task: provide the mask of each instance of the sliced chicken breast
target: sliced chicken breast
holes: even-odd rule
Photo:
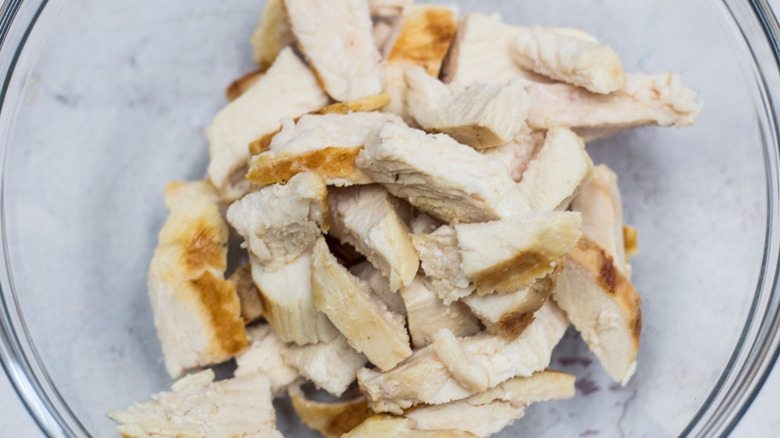
[[[418,430],[414,421],[408,418],[398,417],[386,415],[373,415],[349,433],[342,436],[342,438],[369,438],[382,437],[405,438],[473,438],[476,436],[470,433],[453,429],[435,430]]]
[[[479,151],[484,155],[500,162],[506,166],[515,182],[520,182],[528,166],[541,148],[545,140],[545,135],[541,132],[523,132],[514,136],[513,140],[505,144]]]
[[[372,17],[392,18],[398,16],[406,8],[412,5],[413,0],[368,0],[369,8]]]
[[[389,279],[386,277],[368,261],[364,261],[349,268],[351,273],[368,284],[373,292],[379,299],[383,301],[390,311],[399,315],[406,316],[406,311],[403,299],[399,293],[391,289]]]
[[[276,58],[283,49],[295,44],[295,38],[292,32],[284,7],[281,0],[267,0],[257,27],[251,37],[250,42],[253,48],[253,53],[255,61],[261,68],[266,68],[273,64]]]
[[[270,387],[274,397],[282,396],[290,385],[303,379],[300,372],[285,360],[285,354],[292,347],[277,336],[269,325],[263,324],[247,328],[247,334],[250,346],[236,357],[237,368],[233,374],[237,377],[259,374],[263,374],[267,376],[270,382]]]
[[[292,386],[289,391],[291,401],[294,409],[301,421],[309,427],[320,432],[326,438],[338,438],[354,429],[371,416],[371,412],[363,396],[351,400],[329,403],[319,402],[306,398],[299,386]]]
[[[266,69],[255,69],[243,75],[230,83],[225,91],[225,96],[229,101],[233,101],[245,93],[249,89],[258,82],[265,73]]]
[[[443,225],[430,234],[417,234],[412,236],[412,241],[419,255],[422,269],[431,288],[442,301],[447,305],[471,294],[475,289],[474,285],[461,269],[462,259],[458,247],[457,236],[454,228],[447,225]]]
[[[251,264],[248,263],[236,269],[233,274],[232,273],[228,280],[234,283],[239,298],[241,309],[241,316],[245,323],[249,323],[254,321],[262,316],[262,305],[258,289],[254,283],[251,272]]]

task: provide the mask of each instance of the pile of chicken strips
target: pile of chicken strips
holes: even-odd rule
[[[161,231],[148,276],[149,294],[167,370],[177,380],[170,391],[111,414],[124,437],[280,437],[272,400],[287,395],[303,423],[329,437],[488,437],[516,421],[530,404],[574,397],[574,376],[547,369],[554,349],[571,323],[611,378],[625,385],[635,371],[641,326],[640,297],[630,281],[629,255],[636,251],[637,231],[624,224],[616,175],[606,165],[593,165],[584,144],[638,125],[689,126],[702,111],[693,90],[683,87],[676,72],[624,74],[618,54],[589,34],[575,29],[511,26],[475,12],[462,16],[451,5],[415,5],[409,0],[268,0],[251,42],[259,68],[235,81],[226,91],[230,102],[215,116],[208,131],[210,162],[206,180],[168,183],[164,194],[169,216]],[[234,377],[217,381],[209,366],[234,360]],[[243,259],[245,264],[227,273],[229,240],[241,239],[230,259]],[[315,388],[333,395],[334,402],[321,402],[311,396]]]

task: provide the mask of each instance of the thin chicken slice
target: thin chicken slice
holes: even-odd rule
[[[576,134],[566,127],[550,122],[548,128],[544,143],[538,153],[528,165],[519,184],[520,189],[528,199],[533,210],[539,212],[547,212],[557,210],[565,210],[571,201],[591,177],[593,164],[585,148],[584,141]]]
[[[254,283],[251,272],[251,264],[248,263],[236,269],[233,274],[232,273],[228,280],[234,283],[239,299],[241,310],[241,317],[247,324],[256,320],[262,316],[262,305],[258,289]]]
[[[513,179],[517,182],[521,181],[524,173],[533,159],[541,148],[545,140],[544,132],[523,132],[515,135],[514,139],[508,143],[480,151],[484,155],[490,158],[505,164]]]
[[[329,317],[332,322],[347,339],[352,347],[366,355],[369,361],[383,370],[389,370],[411,354],[408,337],[402,316],[389,311],[382,301],[372,294],[368,285],[341,266],[330,252],[324,239],[320,237],[315,244],[311,272],[311,282],[314,294],[314,302],[318,309]]]
[[[474,282],[479,295],[494,293],[512,293],[530,285],[533,281],[554,271],[561,257],[573,247],[582,234],[580,230],[581,218],[579,213],[571,212],[554,212],[552,213],[538,213],[527,217],[480,223],[455,225],[459,249],[462,258],[461,267],[466,276]]]
[[[233,101],[242,95],[262,78],[265,73],[266,69],[255,69],[241,76],[229,84],[225,91],[225,96],[229,101]]]
[[[313,429],[318,431],[326,438],[337,438],[359,426],[364,421],[371,416],[371,412],[363,396],[351,400],[329,403],[318,402],[306,398],[299,386],[292,386],[289,391],[290,396],[294,410],[304,424]]]
[[[331,190],[328,195],[329,216],[328,221],[331,227],[329,235],[353,246],[390,280],[390,290],[397,291],[403,286],[408,286],[417,274],[419,259],[409,236],[407,227],[395,212],[399,201],[388,194],[380,185],[370,185]]]
[[[696,101],[697,95],[695,91],[681,85],[678,72],[667,72],[656,74],[635,73],[627,75],[625,86],[619,91],[606,95],[596,94],[579,87],[567,84],[532,84],[527,87],[532,102],[528,117],[528,123],[534,129],[547,129],[546,121],[549,119],[571,128],[587,142],[610,135],[623,130],[644,125],[675,126],[680,127],[692,125],[697,120],[702,108],[701,104]]]
[[[289,119],[283,119],[281,131],[275,134],[269,144],[267,151],[252,157],[247,178],[251,182],[263,185],[288,182],[295,174],[307,171],[315,171],[325,179],[327,184],[339,186],[370,183],[371,179],[362,171],[355,167],[355,159],[370,134],[385,122],[401,121],[396,115],[375,112],[358,112],[345,114],[305,115],[296,121]]]
[[[368,284],[373,292],[379,299],[383,301],[390,311],[399,315],[406,316],[406,311],[403,299],[399,293],[391,289],[389,279],[386,277],[368,261],[364,261],[349,268],[351,273]]]
[[[269,378],[272,394],[276,397],[283,395],[289,386],[301,380],[302,376],[296,368],[285,361],[285,354],[291,346],[282,341],[279,337],[275,335],[271,327],[267,323],[247,328],[247,334],[249,341],[249,347],[244,351],[236,356],[237,367],[234,373],[235,377],[240,377],[259,373],[264,374]]]
[[[504,165],[488,158],[468,146],[462,144],[443,134],[430,134],[396,123],[387,123],[367,141],[365,146],[358,156],[356,164],[374,180],[384,185],[393,195],[405,199],[414,206],[442,221],[478,222],[520,215],[531,211],[526,198],[520,191]]]
[[[619,57],[610,47],[600,44],[597,39],[578,30],[540,27],[523,28],[518,34],[516,41],[516,60],[522,67],[548,77],[584,88],[594,93],[607,94],[621,89],[625,84],[625,77]]]
[[[192,183],[171,183],[165,188],[166,204],[170,209],[170,215],[158,235],[158,244],[150,264],[148,275],[149,295],[155,323],[165,358],[166,369],[172,377],[178,377],[188,370],[225,361],[246,347],[247,343],[238,295],[234,283],[224,280],[224,272],[227,266],[228,227],[221,214],[216,191],[203,181]]]
[[[123,437],[132,438],[193,437],[206,436],[212,438],[236,438],[252,436],[283,438],[277,429],[268,376],[256,374],[214,382],[214,371],[208,370],[199,373],[186,376],[173,384],[172,392],[162,392],[153,397],[153,401],[135,403],[125,411],[112,411],[108,415],[121,425],[116,429]]]
[[[549,298],[556,283],[558,275],[562,272],[562,263],[559,263],[555,271],[535,281],[532,285],[515,292],[504,294],[493,294],[481,296],[477,294],[470,295],[462,299],[462,303],[466,305],[481,321],[490,333],[501,335],[511,338],[518,336],[533,321],[535,313],[540,309]]]
[[[471,433],[448,428],[440,430],[418,430],[415,422],[408,418],[398,417],[386,415],[373,415],[349,433],[342,436],[342,438],[384,438],[388,437],[397,438],[473,438],[476,436]]]
[[[262,68],[266,68],[273,64],[273,63],[282,50],[295,44],[295,38],[289,24],[282,0],[267,0],[257,27],[251,37],[250,42],[253,48],[254,61]]]
[[[215,116],[207,133],[210,146],[210,162],[208,168],[209,179],[219,191],[222,197],[231,201],[239,198],[249,190],[249,183],[245,178],[249,156],[248,151],[249,142],[278,129],[280,119],[286,117],[296,117],[302,114],[319,109],[328,103],[328,98],[307,66],[288,48],[281,52],[272,66],[257,82],[242,95],[230,103]]]
[[[406,69],[405,75],[408,88],[406,99],[408,113],[427,131],[445,133],[462,143],[481,150],[510,142],[519,131],[526,129],[525,119],[531,104],[525,88],[526,80],[514,80],[505,85],[494,83],[475,84],[469,87],[465,87],[455,84],[448,86],[428,74],[421,67],[415,66]]]
[[[358,371],[358,382],[372,409],[376,412],[387,412],[401,415],[404,410],[419,404],[441,404],[466,398],[477,393],[471,389],[462,386],[440,359],[431,345],[415,352],[411,357],[390,371],[382,373],[365,368]],[[489,387],[494,387],[514,377],[529,376],[548,367],[553,349],[561,339],[568,325],[565,315],[552,302],[548,302],[537,312],[536,319],[517,338],[510,340],[503,337],[483,333],[459,340],[466,355],[487,372]]]
[[[447,427],[472,433],[479,437],[487,437],[502,430],[524,415],[525,408],[536,402],[569,399],[575,396],[574,377],[565,373],[553,371],[541,371],[530,376],[511,379],[483,393],[461,400],[442,405],[424,406],[408,411],[404,417],[414,420],[418,430],[435,430]]]
[[[286,11],[299,47],[306,57],[326,91],[337,101],[355,100],[381,93],[384,83],[384,72],[380,60],[380,54],[373,44],[372,31],[372,23],[367,0],[345,2],[340,0],[321,0],[314,2],[306,0],[283,0]]]
[[[475,289],[474,285],[461,269],[462,259],[458,247],[457,236],[454,229],[447,225],[443,225],[430,234],[417,234],[412,236],[412,241],[419,255],[422,268],[432,289],[441,300],[447,305],[471,294]]]
[[[446,304],[433,292],[423,276],[417,276],[410,284],[400,290],[400,294],[403,299],[407,314],[407,324],[414,348],[418,349],[429,345],[433,340],[434,335],[440,330],[448,329],[457,337],[471,336],[479,332],[481,328],[478,320],[472,315],[464,304],[457,302]]]
[[[566,257],[564,269],[553,292],[553,297],[566,314],[608,374],[616,381],[625,385],[633,374],[636,367],[635,360],[639,346],[639,339],[641,328],[641,300],[637,292],[630,282],[615,265],[612,256],[585,235]]]

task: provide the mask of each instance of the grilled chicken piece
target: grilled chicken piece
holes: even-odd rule
[[[374,180],[384,185],[393,195],[407,200],[414,206],[438,219],[445,221],[478,222],[524,214],[530,211],[527,199],[521,193],[504,165],[483,155],[443,134],[430,134],[395,123],[387,123],[374,135],[369,138],[356,161],[356,165],[363,170]]]
[[[256,29],[251,37],[250,42],[254,50],[254,61],[262,68],[266,68],[273,64],[280,52],[284,49],[295,44],[295,38],[290,27],[284,7],[281,0],[267,0],[258,25]]]
[[[505,85],[493,83],[477,84],[467,87],[455,84],[448,86],[428,74],[419,65],[405,69],[405,75],[408,88],[406,98],[407,110],[419,125],[428,131],[446,133],[458,141],[478,149],[484,149],[504,144],[512,140],[515,134],[526,127],[525,122],[530,106],[528,95],[525,90],[526,80],[514,80]]]
[[[384,82],[384,73],[378,50],[374,46],[372,36],[372,23],[367,0],[359,0],[347,2],[337,0],[322,0],[315,2],[304,0],[283,0],[286,11],[299,47],[306,57],[326,91],[337,101],[355,100],[381,93]]]
[[[225,91],[225,96],[229,101],[233,101],[239,97],[260,80],[260,79],[265,73],[265,69],[255,69],[243,75],[229,84]]]
[[[505,294],[493,294],[481,296],[477,294],[469,295],[461,300],[480,320],[491,334],[501,335],[511,338],[517,337],[533,321],[535,312],[539,310],[549,298],[556,283],[557,278],[562,270],[562,263],[558,263],[558,267],[551,273],[537,280],[531,285],[516,292]]]
[[[450,7],[438,5],[414,5],[403,8],[403,16],[396,21],[398,29],[393,30],[395,38],[387,50],[386,75],[385,92],[391,96],[391,103],[384,110],[403,117],[408,122],[412,121],[406,110],[406,98],[408,90],[404,72],[407,67],[418,66],[422,68],[432,77],[438,77],[443,59],[445,57],[453,37],[457,29],[457,12],[454,7]]]
[[[262,305],[258,289],[254,283],[251,272],[251,264],[248,263],[236,269],[234,273],[229,277],[229,281],[234,282],[240,303],[241,311],[241,316],[245,323],[249,323],[261,317],[262,315]]]
[[[575,395],[574,376],[565,373],[553,371],[541,371],[530,376],[511,379],[484,393],[475,395],[465,399],[441,405],[419,407],[406,413],[405,417],[415,421],[417,429],[441,429],[447,427],[469,432],[479,437],[487,437],[502,430],[524,415],[525,408],[534,403],[555,400],[570,399]]]
[[[520,189],[526,196],[533,210],[539,212],[546,212],[556,210],[565,210],[581,188],[591,178],[593,164],[585,148],[584,141],[568,128],[549,122],[545,142],[536,156],[529,164],[519,184]]]
[[[125,411],[114,411],[109,413],[110,417],[121,425],[116,429],[125,438],[189,437],[236,438],[252,436],[275,437],[282,438],[275,425],[275,416],[268,378],[261,373],[214,382],[214,371],[207,370],[199,373],[186,376],[173,384],[172,392],[162,392],[153,397],[154,401],[135,403]]]
[[[441,404],[471,396],[476,392],[460,385],[437,355],[431,345],[415,352],[411,357],[390,371],[382,373],[365,368],[358,372],[358,382],[372,409],[376,412],[387,412],[401,415],[404,410],[419,404]],[[514,340],[484,333],[459,340],[466,355],[487,371],[490,388],[514,377],[528,376],[547,367],[553,349],[562,337],[568,325],[565,315],[553,303],[548,302],[537,312],[535,320]]]
[[[227,266],[228,227],[221,215],[215,190],[204,182],[190,183],[171,183],[165,188],[166,204],[170,209],[170,215],[158,235],[159,242],[149,267],[148,278],[149,295],[159,339],[162,345],[167,371],[173,377],[178,377],[188,370],[225,361],[248,346],[235,284],[224,279],[224,272]]]
[[[625,249],[625,253],[630,256],[638,253],[638,230],[628,225],[623,225],[623,237]],[[627,267],[627,274],[630,274],[630,264]]]
[[[351,273],[368,284],[373,292],[379,299],[383,301],[390,311],[399,315],[406,316],[406,311],[404,302],[401,296],[398,292],[391,289],[389,279],[386,277],[368,261],[364,261],[349,268]]]
[[[363,396],[352,400],[330,403],[317,402],[306,398],[299,386],[292,386],[288,391],[295,411],[303,423],[309,427],[320,432],[326,438],[337,438],[357,427],[372,414]]]
[[[406,8],[412,5],[413,0],[368,0],[369,9],[372,17],[390,18],[398,16]]]
[[[629,280],[616,268],[612,257],[602,248],[586,236],[583,237],[566,257],[564,269],[553,292],[553,297],[579,332],[602,366],[613,379],[625,385],[634,372],[641,328],[641,299]]]
[[[549,82],[549,80],[526,69],[516,62],[516,47],[518,35],[523,28],[510,26],[502,23],[498,20],[476,13],[470,13],[463,18],[460,24],[442,68],[442,76],[445,83],[455,83],[463,85],[470,85],[489,82],[503,84],[515,78],[522,78],[533,81]]]
[[[622,205],[617,180],[617,175],[604,164],[593,167],[593,176],[589,182],[572,202],[572,210],[582,212],[582,232],[607,252],[606,253],[612,257],[616,267],[628,278],[630,278],[630,271],[624,238],[624,231]]]
[[[410,229],[413,234],[428,234],[433,232],[444,224],[423,212],[416,210],[410,222]]]
[[[621,89],[625,84],[625,77],[619,57],[610,47],[603,45],[594,37],[578,30],[539,27],[523,28],[518,34],[516,41],[516,60],[522,67],[548,77],[584,88],[594,93],[607,94]]]
[[[389,370],[411,354],[408,337],[402,316],[390,312],[384,304],[371,293],[369,285],[351,274],[341,266],[330,252],[324,239],[320,237],[315,244],[311,270],[311,282],[314,294],[314,302],[318,309],[329,317],[332,322],[347,339],[352,347],[365,354],[369,361],[383,370]]]
[[[353,246],[362,254],[386,277],[390,280],[390,289],[395,292],[403,286],[408,286],[414,278],[418,270],[419,260],[409,236],[407,227],[397,215],[395,206],[400,202],[388,194],[380,185],[371,185],[331,190],[328,195],[329,216],[328,221],[331,227],[329,235]]]
[[[328,184],[340,186],[372,182],[363,171],[355,168],[355,159],[370,133],[384,123],[401,120],[394,115],[375,112],[359,112],[346,114],[304,115],[297,122],[291,119],[282,120],[282,130],[275,134],[269,145],[269,150],[251,158],[247,177],[249,181],[262,185],[277,183],[285,183],[298,173],[308,171],[315,171],[325,178]]]
[[[301,379],[301,375],[295,367],[287,363],[285,359],[285,353],[292,347],[282,341],[266,323],[258,326],[247,328],[247,334],[250,343],[248,348],[235,357],[237,366],[234,375],[239,377],[261,373],[269,378],[271,391],[275,397],[283,395],[289,386]]]
[[[230,103],[215,116],[207,133],[210,146],[210,159],[208,174],[210,180],[226,200],[234,200],[239,198],[249,190],[249,184],[245,177],[249,155],[247,149],[249,142],[278,129],[280,118],[297,116],[324,107],[328,102],[327,96],[308,67],[288,48],[281,52],[274,63],[259,81],[238,98]]]
[[[408,418],[390,416],[388,415],[373,415],[367,419],[360,425],[348,433],[342,436],[342,438],[384,438],[388,437],[397,438],[473,438],[476,436],[471,433],[452,429],[434,430],[418,430],[414,421]]]
[[[337,102],[329,105],[317,111],[316,114],[347,114],[355,112],[367,112],[378,111],[387,105],[390,101],[390,96],[385,93],[354,100],[343,102]]]
[[[401,289],[400,295],[403,299],[407,314],[407,324],[414,348],[418,349],[429,345],[433,340],[434,335],[441,329],[448,329],[456,336],[461,337],[473,335],[480,331],[480,326],[479,322],[462,303],[454,302],[447,305],[433,292],[423,276],[417,276],[410,285]]]
[[[531,282],[552,272],[558,264],[559,259],[573,247],[582,234],[580,230],[581,218],[579,213],[569,212],[537,213],[523,218],[480,223],[455,225],[458,245],[462,259],[461,266],[465,275],[473,281],[479,294],[484,295],[492,293],[511,293],[528,286]]]
[[[587,142],[611,135],[622,130],[644,125],[675,126],[691,126],[697,119],[703,107],[696,100],[697,94],[693,89],[682,87],[678,74],[673,71],[657,74],[636,73],[627,75],[625,86],[619,91],[606,95],[592,93],[582,88],[567,84],[532,84],[527,87],[532,102],[528,117],[528,124],[534,129],[546,129],[546,120],[550,119],[571,128]]]
[[[430,284],[431,288],[446,305],[469,295],[475,290],[475,286],[466,276],[460,267],[462,259],[457,244],[457,237],[454,229],[446,224],[429,234],[418,234],[412,236],[412,241],[419,255],[422,268]]]
[[[489,388],[490,380],[487,369],[479,362],[469,357],[456,336],[448,329],[441,329],[433,335],[433,341],[431,345],[437,357],[445,366],[450,372],[456,381],[465,388],[476,393],[483,392]]]
[[[508,143],[480,151],[484,155],[495,160],[499,161],[505,165],[516,182],[520,182],[528,166],[541,148],[545,140],[544,134],[540,132],[523,132],[515,135],[514,139]]]

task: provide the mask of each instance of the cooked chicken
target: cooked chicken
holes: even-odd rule
[[[368,283],[372,291],[379,299],[383,301],[390,311],[394,313],[406,316],[406,311],[404,302],[401,296],[398,292],[391,289],[389,279],[387,278],[368,261],[364,261],[350,268],[351,273],[365,282]]]
[[[356,161],[356,165],[376,181],[383,184],[393,195],[406,199],[414,206],[439,219],[446,221],[477,222],[519,215],[531,211],[527,200],[521,193],[504,165],[483,155],[443,134],[430,134],[395,123],[387,123],[374,135],[369,138]]]
[[[466,277],[461,268],[461,257],[457,244],[457,237],[455,231],[451,226],[443,225],[430,234],[418,234],[412,236],[412,241],[419,255],[422,268],[432,289],[441,300],[447,305],[471,294],[475,289],[474,284]]]
[[[691,126],[697,119],[703,107],[696,100],[697,94],[693,89],[682,87],[678,74],[673,71],[653,75],[638,73],[627,75],[625,86],[619,91],[606,95],[592,93],[582,88],[567,84],[532,84],[527,87],[532,102],[528,117],[528,124],[535,129],[546,129],[546,120],[550,119],[571,128],[587,142],[611,135],[622,130],[644,125],[677,126]]]
[[[370,133],[386,122],[401,121],[396,115],[374,112],[358,112],[345,114],[304,115],[297,122],[291,119],[283,119],[281,131],[275,134],[269,145],[268,151],[252,157],[247,177],[249,181],[263,185],[278,183],[285,183],[298,173],[308,171],[315,171],[322,175],[328,184],[339,185],[365,184],[371,182],[364,172],[355,168],[355,159]]]
[[[584,141],[569,129],[563,126],[550,122],[544,143],[536,156],[528,165],[519,184],[520,189],[526,196],[531,206],[534,211],[543,212],[566,209],[573,198],[590,178],[592,173],[593,164],[585,148]]]
[[[417,276],[410,285],[401,289],[400,294],[406,307],[408,328],[415,349],[421,348],[430,344],[433,340],[434,335],[441,329],[448,329],[456,336],[461,337],[473,335],[480,331],[480,326],[479,322],[462,303],[454,302],[447,305],[433,292],[423,276]]]
[[[243,75],[229,84],[225,91],[225,97],[230,101],[237,99],[256,83],[258,82],[261,77],[265,74],[265,69],[255,69]]]
[[[557,278],[562,270],[562,265],[560,262],[555,271],[537,280],[531,285],[516,292],[505,294],[493,294],[481,296],[476,293],[462,299],[463,303],[481,320],[489,332],[511,338],[518,336],[533,320],[535,312],[539,310],[549,297],[556,283]]]
[[[419,404],[440,404],[469,397],[476,392],[460,385],[434,351],[431,345],[415,352],[412,356],[392,370],[384,373],[365,368],[358,371],[358,382],[372,409],[376,412],[388,412],[400,414],[406,409]],[[547,367],[553,348],[562,337],[568,325],[564,314],[553,303],[547,302],[537,313],[536,318],[523,333],[513,340],[484,333],[459,340],[466,355],[487,371],[490,387],[494,387],[513,377],[528,376]]]
[[[582,87],[594,93],[607,94],[621,89],[625,84],[625,77],[619,57],[610,47],[600,44],[596,38],[589,35],[583,38],[579,30],[550,28],[536,26],[522,29],[518,34],[516,41],[516,60],[522,67],[548,77]]]
[[[628,278],[630,278],[630,266],[628,262],[624,240],[623,216],[621,198],[617,181],[617,175],[604,164],[594,167],[592,179],[572,202],[572,210],[582,212],[582,230],[585,235],[602,248],[612,257],[616,267]]]
[[[374,20],[372,31],[372,38],[373,36],[375,46],[380,53],[384,57],[391,47],[391,46],[397,36],[398,28],[399,26],[396,24],[397,18],[390,20]],[[387,75],[387,69],[386,71],[386,77]]]
[[[545,139],[544,134],[540,132],[524,132],[515,135],[514,139],[508,143],[480,151],[483,155],[501,162],[505,165],[510,172],[512,177],[516,182],[520,182],[529,164],[541,148]]]
[[[383,438],[387,437],[398,438],[473,438],[476,436],[471,433],[452,429],[436,430],[417,430],[415,422],[409,418],[397,417],[386,415],[373,415],[367,419],[360,425],[348,433],[342,436],[342,438]]]
[[[251,265],[248,263],[236,269],[233,274],[229,277],[229,281],[234,282],[240,303],[241,311],[241,316],[245,323],[249,323],[261,317],[262,315],[262,304],[260,298],[259,292],[254,283],[251,272]]]
[[[338,101],[355,100],[381,93],[384,82],[384,72],[380,60],[380,55],[373,43],[372,34],[372,23],[367,0],[359,0],[346,2],[338,0],[321,0],[314,2],[306,0],[283,0],[292,29],[301,49],[329,95]]]
[[[440,330],[433,335],[432,347],[437,357],[445,366],[450,372],[455,380],[462,386],[467,389],[476,393],[485,391],[489,388],[490,380],[487,369],[477,361],[469,357],[463,348],[458,339],[450,330],[445,328]]]
[[[369,361],[383,370],[388,370],[412,354],[402,316],[390,312],[384,304],[371,293],[369,285],[351,274],[339,264],[330,252],[324,239],[320,237],[315,244],[311,268],[311,282],[314,294],[314,302],[318,309],[329,317],[332,322],[347,339],[352,347],[365,354]]]
[[[515,57],[517,38],[521,28],[503,24],[499,20],[476,13],[470,13],[464,17],[459,26],[442,69],[443,82],[470,85],[489,82],[503,84],[515,78],[522,78],[534,81],[548,82],[547,79],[524,68],[516,62]]]
[[[634,372],[641,328],[641,299],[628,279],[616,268],[612,257],[602,248],[587,237],[583,237],[566,257],[564,269],[553,292],[553,298],[559,304],[608,374],[615,380],[625,385]]]
[[[148,278],[149,295],[159,338],[161,342],[167,370],[172,377],[178,377],[188,370],[225,361],[245,348],[247,343],[239,300],[234,283],[224,280],[224,272],[227,266],[228,227],[221,215],[214,190],[205,182],[173,183],[166,187],[166,203],[170,209],[170,215],[158,235],[159,242],[149,267]]]
[[[415,421],[417,429],[441,429],[446,427],[467,431],[479,437],[487,437],[498,432],[523,416],[526,407],[536,402],[540,402],[573,398],[575,394],[574,377],[565,373],[553,371],[542,371],[527,377],[511,379],[484,393],[475,395],[465,399],[442,405],[424,406],[409,411],[404,416]]]
[[[370,185],[331,190],[327,197],[329,210],[328,222],[331,227],[329,234],[353,246],[390,280],[390,289],[396,291],[403,286],[408,286],[414,278],[418,270],[419,260],[409,236],[407,227],[396,214],[395,207],[399,201],[390,196],[380,185]]]
[[[295,44],[295,38],[290,27],[284,7],[281,0],[266,0],[264,8],[258,26],[251,37],[250,42],[254,50],[254,58],[256,63],[262,68],[266,68],[273,64],[280,52],[284,49]]]
[[[372,414],[363,396],[352,400],[330,403],[317,402],[306,398],[299,386],[292,386],[289,391],[293,407],[303,423],[309,427],[320,432],[326,438],[337,438],[357,427]]]
[[[484,149],[510,142],[516,133],[526,128],[525,119],[531,104],[525,89],[526,80],[512,80],[506,85],[491,83],[477,84],[467,87],[456,84],[446,85],[428,74],[419,66],[406,68],[405,76],[408,89],[406,96],[407,111],[419,125],[428,131],[445,133],[460,142],[478,149]]]
[[[208,169],[209,178],[225,199],[230,200],[238,199],[249,190],[249,184],[245,177],[249,155],[247,149],[250,142],[277,129],[281,118],[294,117],[320,108],[327,104],[328,98],[312,73],[291,49],[285,49],[279,55],[276,61],[260,80],[239,97],[224,108],[215,116],[207,133],[210,146],[210,161]]]
[[[625,251],[627,255],[634,255],[638,253],[638,230],[630,226],[624,224],[623,229],[623,235],[624,241]],[[630,269],[627,269],[628,273],[630,273]],[[627,267],[630,268],[630,266]]]
[[[337,102],[329,105],[317,111],[316,114],[348,114],[354,112],[368,112],[380,110],[390,102],[390,96],[385,93],[354,100],[343,102]]]
[[[527,217],[480,223],[455,225],[459,249],[462,258],[461,267],[466,276],[473,281],[479,294],[484,295],[492,293],[513,293],[531,284],[534,280],[550,273],[557,267],[560,258],[573,247],[582,234],[580,230],[581,222],[580,214],[572,212],[537,213]]]
[[[214,373],[210,369],[199,373],[187,376],[174,383],[172,392],[162,392],[153,397],[153,401],[135,403],[125,411],[114,411],[109,413],[110,417],[121,425],[116,429],[124,438],[190,437],[235,438],[254,436],[259,437],[275,437],[282,438],[275,425],[275,416],[268,378],[262,374],[247,375],[213,383]]]
[[[403,16],[396,21],[396,28],[391,34],[397,36],[387,50],[386,77],[385,90],[391,97],[391,103],[384,110],[401,116],[408,122],[412,121],[406,110],[407,85],[404,72],[409,66],[420,66],[432,77],[438,77],[443,59],[447,53],[449,47],[457,28],[457,11],[452,7],[437,5],[415,5],[404,8]]]
[[[355,379],[356,372],[367,363],[367,359],[348,345],[345,338],[339,335],[331,341],[302,346],[283,342],[266,324],[248,330],[252,343],[246,351],[236,357],[237,366],[235,374],[239,376],[261,372],[269,376],[274,394],[278,395],[302,377],[311,381],[318,387],[336,396],[340,396]]]
[[[412,5],[413,0],[368,0],[369,8],[372,17],[381,17],[383,18],[394,17],[398,15],[406,8]]]

